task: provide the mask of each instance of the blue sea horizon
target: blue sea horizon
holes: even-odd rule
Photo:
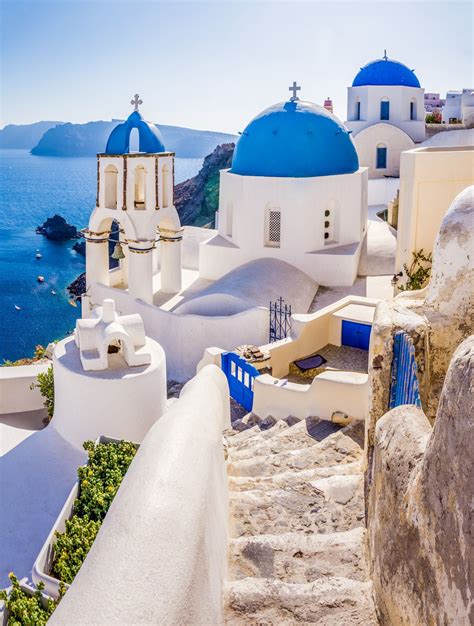
[[[44,157],[31,155],[28,150],[0,149],[0,305],[1,309],[0,338],[0,362],[33,356],[36,344],[46,345],[52,340],[64,337],[74,328],[76,319],[80,316],[80,305],[76,308],[70,305],[66,286],[85,270],[85,258],[71,249],[75,241],[53,242],[35,233],[35,228],[56,213],[79,228],[85,227],[95,203],[96,185],[96,159],[92,157]],[[203,158],[177,159],[175,161],[175,184],[195,175],[201,167]],[[43,258],[36,260],[35,254],[38,248]],[[44,284],[37,281],[38,274],[45,277]]]

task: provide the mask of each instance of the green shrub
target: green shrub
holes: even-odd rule
[[[44,626],[54,611],[65,592],[65,586],[60,584],[60,595],[58,600],[47,599],[43,606],[41,591],[44,589],[44,583],[39,583],[36,588],[34,595],[29,595],[23,591],[17,578],[13,573],[8,574],[13,586],[9,594],[7,591],[0,591],[0,600],[5,601],[5,608],[9,613],[8,626]]]
[[[95,444],[91,441],[87,441],[82,445],[88,453],[88,464],[78,468],[79,486],[78,496],[74,504],[74,516],[66,522],[66,528],[64,533],[56,533],[56,542],[54,546],[54,558],[51,572],[53,576],[66,583],[70,584],[78,572],[92,545],[113,499],[137,450],[134,444],[125,441]]]
[[[431,272],[432,254],[428,253],[426,256],[422,248],[419,251],[413,252],[413,259],[412,264],[408,267],[405,263],[403,267],[408,279],[404,285],[399,286],[399,291],[418,290],[426,286],[429,280]]]
[[[101,523],[94,521],[89,521],[78,516],[74,515],[70,520],[66,521],[66,528],[64,533],[60,533],[56,531],[56,542],[54,548],[55,557],[51,571],[52,575],[65,583],[71,583],[82,565],[89,550],[92,545],[99,530]]]
[[[38,374],[37,381],[30,386],[30,389],[39,388],[41,394],[44,398],[44,406],[47,410],[48,417],[51,419],[54,412],[54,382],[53,369],[52,365],[44,372]]]

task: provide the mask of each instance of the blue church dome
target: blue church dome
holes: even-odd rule
[[[126,121],[116,126],[109,136],[105,152],[107,154],[126,154],[130,152],[130,134],[133,128],[137,128],[139,136],[139,152],[148,153],[156,153],[165,152],[165,148],[162,136],[156,126],[144,120],[139,111],[135,110],[131,114]]]
[[[413,70],[409,69],[406,65],[397,61],[387,58],[386,53],[383,58],[372,61],[362,67],[354,79],[352,87],[375,85],[396,86],[420,87],[419,81]]]
[[[273,105],[262,112],[249,123],[238,140],[234,153],[230,172],[238,175],[275,177],[312,177],[352,173],[358,170],[359,165],[357,153],[348,131],[336,117],[319,105],[295,99]]]

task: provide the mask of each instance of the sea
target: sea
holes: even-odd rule
[[[33,356],[36,345],[45,345],[70,333],[74,328],[76,319],[81,316],[80,303],[74,308],[65,288],[85,269],[85,258],[71,249],[75,241],[53,242],[35,232],[36,227],[57,213],[78,228],[86,227],[95,202],[96,186],[96,159],[92,157],[74,158],[34,156],[27,150],[0,149],[0,362]],[[198,173],[203,161],[199,158],[175,158],[175,184],[187,179]],[[37,249],[43,255],[39,261],[35,257]],[[38,275],[44,276],[44,283],[37,282]]]

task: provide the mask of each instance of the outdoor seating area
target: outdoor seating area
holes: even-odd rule
[[[326,371],[345,371],[367,373],[368,369],[368,351],[362,349],[345,346],[337,346],[328,344],[316,353],[305,358],[292,362],[290,365],[288,376],[286,377],[289,382],[302,383],[309,383],[318,375]]]

